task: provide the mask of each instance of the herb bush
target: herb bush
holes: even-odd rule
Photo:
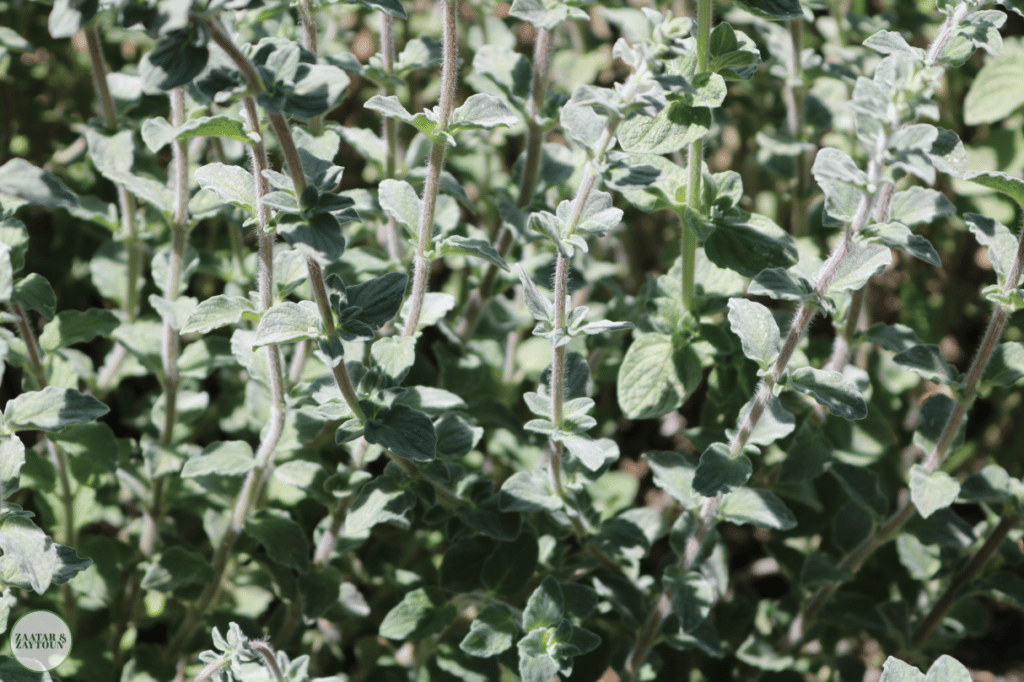
[[[1020,662],[1007,635],[1024,607],[1020,521],[1022,332],[1024,245],[1011,227],[1024,200],[1020,0],[882,4],[838,0],[569,4],[553,0],[323,3],[238,0],[56,0],[52,6],[9,0],[0,10],[3,161],[0,171],[0,350],[6,363],[0,461],[0,633],[27,609],[56,610],[75,633],[71,657],[52,673],[34,673],[0,655],[0,679],[361,681],[860,680],[970,680],[967,665],[999,673]]]

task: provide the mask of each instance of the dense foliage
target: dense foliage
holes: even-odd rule
[[[3,407],[0,441],[0,634],[26,610],[58,611],[75,635],[71,657],[52,673],[35,673],[0,655],[0,680],[486,682],[742,680],[862,680],[871,668],[886,682],[970,680],[967,666],[1001,672],[1014,665],[1024,599],[1021,533],[1024,349],[1023,241],[1012,227],[1024,202],[1024,26],[1021,0],[866,4],[863,0],[755,0],[648,3],[464,0],[331,2],[259,0],[8,0],[0,4],[0,347]]]

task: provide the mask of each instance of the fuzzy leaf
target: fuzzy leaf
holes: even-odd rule
[[[729,312],[728,317],[732,330],[740,339],[744,355],[749,359],[755,361],[762,369],[766,369],[779,356],[780,331],[769,309],[758,303],[740,298],[733,298],[728,301]]]
[[[721,513],[725,520],[740,525],[748,523],[758,527],[779,530],[789,530],[796,526],[796,518],[781,500],[770,491],[743,487],[729,493],[722,502]]]
[[[500,267],[507,272],[511,271],[508,265],[495,248],[488,241],[480,239],[473,239],[460,236],[450,236],[440,243],[440,251],[442,255],[461,255],[482,258]]]
[[[172,546],[151,559],[141,585],[143,589],[169,593],[180,587],[195,584],[205,584],[215,579],[215,573],[208,560],[197,553],[180,546]]]
[[[397,404],[392,407],[385,417],[366,421],[364,435],[368,442],[380,445],[401,457],[416,461],[428,461],[434,459],[437,442],[437,436],[432,422],[426,415],[403,404]]]
[[[752,463],[745,455],[741,454],[735,457],[731,457],[728,446],[722,443],[715,443],[703,452],[697,466],[693,480],[693,490],[699,494],[709,498],[719,494],[725,494],[737,489],[749,479],[752,472]]]
[[[211,163],[198,168],[195,173],[195,179],[200,187],[213,191],[224,201],[247,211],[251,214],[255,214],[256,201],[253,176],[242,167],[216,163]]]
[[[630,419],[646,419],[659,417],[680,407],[701,381],[701,369],[699,360],[691,347],[685,343],[665,334],[651,333],[636,339],[628,350],[619,370],[617,385],[618,401],[625,416]]]
[[[814,397],[817,402],[826,407],[835,415],[851,420],[865,419],[868,412],[866,402],[852,381],[837,372],[804,367],[791,372],[790,382],[793,387]]]
[[[481,610],[471,624],[469,631],[460,643],[460,649],[470,655],[485,658],[497,655],[511,648],[518,630],[511,610],[503,604],[493,604]]]
[[[799,0],[740,0],[736,3],[744,9],[753,14],[764,19],[775,20],[802,17],[803,13]]]
[[[195,333],[200,334],[206,334],[213,330],[224,326],[238,324],[246,313],[254,313],[254,306],[248,299],[236,296],[217,295],[200,302],[188,317],[180,331],[181,334]]]
[[[693,481],[697,465],[692,456],[676,452],[650,451],[642,456],[648,462],[653,474],[654,484],[667,492],[687,510],[695,510],[700,504],[700,497],[693,491]]]
[[[939,471],[931,474],[921,465],[914,465],[911,470],[910,480],[911,499],[923,518],[927,518],[937,511],[949,507],[955,500],[960,492],[960,483],[945,472]]]
[[[454,620],[457,614],[456,607],[448,601],[443,591],[435,587],[426,587],[407,592],[399,603],[387,613],[379,627],[379,634],[383,637],[399,641],[410,640],[418,640],[440,632]]]
[[[680,101],[667,105],[653,118],[641,115],[634,115],[621,123],[617,131],[617,136],[624,152],[660,154],[671,153],[682,149],[691,143],[706,136],[712,124],[711,108],[690,106]]]
[[[275,562],[304,574],[309,571],[309,547],[304,530],[284,510],[266,509],[256,512],[245,524],[245,533],[264,546],[270,558]]]
[[[287,301],[272,307],[262,315],[253,340],[253,348],[274,344],[286,343],[308,339],[317,339],[320,335],[319,323],[316,312],[308,307]]]
[[[7,402],[4,412],[7,427],[15,431],[33,429],[51,432],[59,431],[68,426],[88,423],[108,413],[109,408],[95,398],[72,389],[49,386],[42,390],[23,393]]]
[[[179,475],[184,478],[194,478],[213,475],[226,476],[243,476],[255,467],[256,463],[251,446],[246,441],[218,441],[206,446],[201,453],[188,459],[183,466]]]
[[[968,126],[998,122],[1010,115],[1024,103],[1024,90],[1018,86],[1024,77],[1024,64],[1018,51],[1004,56],[989,60],[980,70],[972,82],[964,100],[964,121]]]
[[[450,126],[451,130],[466,129],[485,129],[490,130],[500,126],[512,127],[518,124],[519,120],[503,101],[491,95],[479,93],[470,96],[462,105],[453,111],[451,115]]]

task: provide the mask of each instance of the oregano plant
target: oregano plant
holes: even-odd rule
[[[1024,112],[1018,87],[1024,13],[1021,2],[770,0],[666,2],[440,0],[436,3],[219,0],[11,1],[0,12],[0,305],[0,595],[0,680],[366,682],[638,682],[690,680],[967,680],[1019,668],[1024,600],[1022,417],[1024,270]],[[14,625],[33,610],[59,614],[71,634],[71,651],[48,672],[27,667]]]

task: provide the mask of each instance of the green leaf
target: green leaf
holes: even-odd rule
[[[400,0],[358,0],[358,2],[351,0],[345,0],[353,4],[361,4],[370,9],[382,12],[403,20],[409,18]]]
[[[523,530],[516,539],[510,542],[498,542],[496,547],[480,568],[480,578],[487,589],[507,599],[513,599],[525,589],[532,578],[537,565],[539,549],[536,535],[530,530]]]
[[[1024,180],[1002,172],[988,171],[966,173],[965,179],[1002,193],[1013,199],[1019,206],[1024,206]]]
[[[1018,86],[1024,77],[1024,66],[1019,51],[1002,57],[988,60],[972,81],[964,100],[964,122],[968,125],[995,123],[1007,117],[1024,104],[1024,90]]]
[[[150,561],[141,585],[143,589],[169,593],[180,587],[195,584],[205,584],[215,579],[215,573],[209,561],[197,553],[180,546],[174,546],[153,557]]]
[[[624,151],[634,153],[665,154],[674,152],[682,149],[691,143],[704,137],[710,129],[712,121],[711,108],[690,106],[683,102],[677,101],[666,106],[653,118],[638,114],[624,120],[618,127],[617,137]]]
[[[828,555],[821,552],[812,552],[806,558],[800,573],[799,581],[802,586],[807,587],[836,586],[853,578],[852,572],[838,568]]]
[[[10,435],[0,436],[0,503],[20,488],[20,472],[25,462],[25,447],[23,442],[17,435]]]
[[[619,452],[617,444],[612,439],[593,439],[584,434],[570,434],[560,433],[552,438],[563,443],[570,455],[581,462],[584,466],[592,471],[598,471],[609,461],[618,460]]]
[[[255,467],[256,463],[251,446],[246,441],[218,441],[206,446],[201,453],[188,459],[183,466],[180,473],[182,478],[194,478],[213,475],[226,476],[241,476],[246,474]]]
[[[192,25],[185,28],[171,32],[159,40],[152,51],[146,54],[140,67],[140,72],[147,86],[168,90],[184,85],[190,82],[204,70],[209,59],[209,51],[206,44],[206,33],[197,25]]]
[[[549,628],[557,626],[564,616],[564,600],[562,591],[558,582],[552,575],[547,575],[530,596],[523,613],[523,627],[528,632],[540,628]]]
[[[95,0],[56,0],[48,18],[48,28],[51,36],[55,39],[70,38],[75,34],[93,18],[99,9],[99,3]]]
[[[690,632],[697,628],[708,616],[717,596],[714,587],[699,571],[693,571],[683,574],[677,566],[671,565],[665,569],[662,578],[662,586],[671,596],[675,615],[679,618],[681,628],[683,632]]]
[[[274,344],[285,343],[308,339],[316,339],[320,337],[319,316],[314,304],[308,301],[298,304],[286,301],[272,307],[262,315],[253,340],[253,348]]]
[[[384,370],[387,375],[398,381],[404,378],[412,366],[415,360],[415,337],[388,337],[380,339],[371,346],[371,356],[378,367]]]
[[[305,532],[285,511],[276,509],[265,509],[257,512],[245,523],[245,532],[265,548],[269,557],[275,562],[305,574],[309,568],[309,555],[310,551]]]
[[[537,28],[543,28],[549,30],[553,30],[567,18],[587,19],[589,15],[582,9],[563,2],[545,2],[541,0],[514,0],[509,11],[509,15],[526,22]]]
[[[538,469],[533,469],[529,471],[515,473],[503,482],[499,495],[499,507],[504,511],[555,511],[562,508],[562,500],[551,489],[546,475]]]
[[[90,309],[84,311],[70,310],[61,312],[45,325],[39,339],[40,346],[47,352],[52,352],[60,348],[90,341],[98,336],[109,336],[120,324],[120,320],[115,314],[107,310],[97,309]]]
[[[0,168],[0,192],[17,196],[32,204],[52,209],[57,208],[71,209],[79,206],[79,197],[51,173],[36,167],[21,158],[12,158]]]
[[[893,196],[889,213],[889,220],[898,222],[908,226],[931,223],[938,218],[955,215],[956,209],[943,194],[935,190],[916,186],[897,192]]]
[[[968,212],[964,217],[970,230],[980,244],[986,248],[991,263],[998,276],[1000,285],[1005,285],[1005,280],[1010,270],[1017,251],[1018,241],[1009,229],[996,220]],[[1024,188],[1022,188],[1022,198],[1024,198]]]
[[[642,455],[652,469],[654,484],[667,492],[687,510],[695,510],[702,501],[694,491],[692,486],[697,464],[691,455],[676,452],[650,451]]]
[[[428,461],[434,458],[437,441],[437,437],[431,420],[423,413],[402,404],[395,404],[384,417],[371,419],[366,422],[364,434],[368,442],[380,445],[401,457],[416,461]]]
[[[693,490],[699,494],[709,498],[719,494],[725,494],[737,489],[749,479],[752,472],[752,463],[745,455],[741,454],[735,457],[731,456],[728,446],[722,443],[714,443],[703,452],[696,468],[693,483]]]
[[[68,454],[74,457],[85,457],[91,460],[101,467],[111,472],[116,472],[118,464],[118,446],[116,437],[110,427],[101,423],[90,423],[70,426],[50,438]]]
[[[429,111],[418,113],[414,115],[408,112],[397,97],[376,95],[365,102],[364,108],[379,112],[383,117],[396,118],[415,127],[429,137],[433,137],[436,126],[436,120],[433,113]]]
[[[195,179],[201,188],[213,191],[225,202],[246,210],[251,214],[255,215],[257,203],[255,193],[253,176],[242,167],[216,163],[211,163],[198,168],[195,172]]]
[[[659,417],[679,408],[700,383],[702,376],[700,361],[692,347],[681,340],[665,334],[653,333],[642,336],[634,341],[628,350],[619,369],[617,385],[618,402],[625,416],[630,419],[646,419]]]
[[[220,137],[234,140],[247,144],[260,141],[259,135],[247,133],[241,121],[227,116],[215,116],[190,119],[180,127],[174,128],[164,119],[160,117],[148,119],[142,123],[141,133],[143,140],[149,149],[155,153],[176,139],[182,140],[197,137]]]
[[[409,640],[418,640],[439,633],[453,621],[457,614],[456,607],[449,602],[444,592],[437,587],[426,587],[407,592],[399,603],[386,614],[379,628],[379,634],[386,638],[400,641]]]
[[[740,298],[733,298],[728,301],[729,312],[728,317],[732,330],[740,339],[744,355],[749,359],[755,361],[763,369],[767,369],[779,355],[780,331],[769,309],[758,303]]]
[[[789,530],[796,526],[796,518],[781,500],[768,490],[745,488],[740,488],[726,495],[721,506],[721,514],[725,520],[739,525],[748,524],[763,528],[779,530]]]
[[[747,446],[768,446],[792,433],[795,428],[795,417],[783,406],[781,401],[773,395],[769,399],[761,416],[747,440]],[[741,409],[736,421],[737,429],[744,423],[751,412],[757,397],[755,396]],[[727,436],[733,438],[733,431],[727,431]]]
[[[868,469],[837,461],[832,463],[830,473],[838,480],[853,502],[876,516],[884,515],[888,510],[889,503],[887,497],[880,492],[877,474]]]
[[[362,308],[354,317],[375,330],[382,327],[395,316],[401,306],[408,280],[408,274],[393,272],[355,286],[349,287],[346,291],[348,306]]]
[[[0,244],[0,301],[11,301],[13,293],[13,279],[14,273],[11,261],[11,248],[5,244]]]
[[[14,283],[10,301],[29,310],[35,310],[47,319],[51,319],[55,316],[56,298],[50,283],[42,276],[36,273],[31,273]]]
[[[1013,386],[1024,378],[1024,344],[1017,342],[1008,342],[999,345],[995,348],[989,362],[986,366],[983,376],[984,381],[1007,387]]]
[[[331,213],[319,213],[308,217],[308,219],[283,220],[279,222],[277,232],[292,246],[305,257],[311,257],[324,267],[338,261],[344,252],[346,244],[338,218]]]
[[[481,534],[464,535],[454,542],[444,553],[438,573],[438,581],[441,588],[451,592],[470,592],[484,587],[481,577],[481,566],[491,554],[497,543],[489,537]]]
[[[782,268],[770,268],[762,271],[752,280],[747,291],[749,295],[766,296],[779,300],[802,301],[814,297],[814,289],[808,280],[797,274],[789,272]]]
[[[512,612],[508,607],[502,604],[493,604],[481,610],[471,624],[470,629],[459,645],[461,650],[470,655],[485,658],[497,655],[511,648],[515,637],[519,629],[516,625]]]
[[[471,528],[490,537],[503,541],[514,541],[519,535],[522,527],[522,520],[521,515],[504,511],[500,508],[499,495],[494,494],[485,498],[472,507],[461,507],[457,512],[458,519]]]
[[[474,239],[458,236],[450,236],[440,243],[440,254],[445,255],[461,255],[482,258],[500,267],[507,272],[511,271],[507,264],[494,247],[488,241],[480,239]]]
[[[864,245],[854,241],[850,247],[850,251],[840,264],[834,277],[827,287],[826,296],[832,296],[847,291],[855,291],[863,288],[871,277],[882,272],[891,262],[892,258],[890,249],[886,246],[871,244]]]
[[[7,427],[15,431],[33,429],[51,432],[59,431],[68,426],[88,423],[108,413],[110,409],[95,398],[72,389],[49,386],[42,390],[23,393],[7,403],[4,413]]]
[[[8,514],[0,520],[0,547],[3,551],[3,560],[11,562],[32,589],[42,595],[49,587],[60,562],[57,551],[57,545],[24,514]]]
[[[412,234],[417,233],[423,206],[422,202],[415,190],[408,182],[386,179],[381,182],[378,188],[378,199],[381,207]]]
[[[928,518],[936,511],[949,507],[955,500],[960,492],[960,483],[945,472],[939,471],[931,474],[921,465],[914,465],[911,470],[910,483],[911,499],[923,518]]]
[[[864,419],[867,415],[867,405],[854,383],[837,372],[804,367],[793,371],[790,375],[790,383],[792,387],[810,395],[833,414],[851,420]]]
[[[788,268],[797,263],[797,251],[792,238],[768,217],[736,209],[714,222],[717,229],[708,237],[704,244],[705,254],[710,261],[719,267],[733,270],[746,277],[754,277],[764,269],[776,267]]]
[[[345,536],[359,536],[381,523],[389,523],[408,528],[409,522],[406,515],[416,504],[416,497],[415,493],[402,487],[391,476],[381,476],[363,486],[359,494],[352,503],[348,514],[345,519]]]
[[[926,379],[948,385],[955,385],[958,380],[958,373],[955,367],[944,361],[939,345],[917,345],[895,355],[893,359],[897,364],[907,367]]]
[[[923,236],[913,234],[906,225],[897,222],[873,224],[866,227],[859,235],[868,243],[880,244],[890,248],[896,248],[914,257],[927,262],[937,267],[941,267],[941,261],[938,253],[930,242]]]
[[[256,313],[253,305],[248,299],[238,296],[217,295],[200,302],[188,317],[180,331],[181,334],[206,334],[215,329],[225,326],[238,324],[246,313]]]
[[[803,12],[799,0],[738,0],[737,4],[744,9],[759,17],[770,20],[803,17]]]
[[[463,104],[452,112],[449,126],[451,130],[470,129],[485,129],[490,130],[500,126],[512,127],[519,123],[519,119],[501,99],[487,94],[479,93],[470,96]]]

